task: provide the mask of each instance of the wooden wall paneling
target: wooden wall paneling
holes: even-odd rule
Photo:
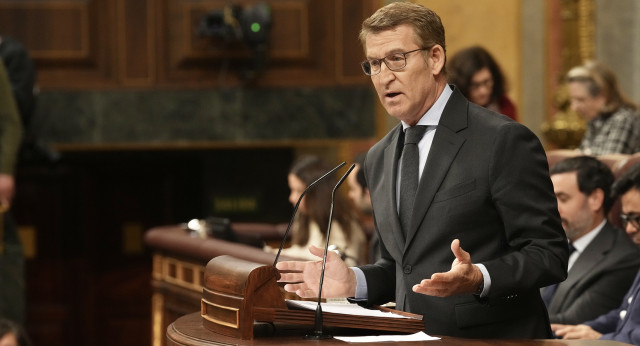
[[[359,84],[368,83],[369,79],[364,74],[360,66],[360,62],[365,59],[362,47],[359,40],[359,34],[363,20],[371,15],[383,4],[378,0],[351,1],[349,0],[337,0],[336,13],[336,32],[335,39],[336,79],[343,84]]]
[[[31,2],[0,0],[0,32],[14,37],[23,42],[34,59],[38,68],[38,80],[41,88],[66,88],[113,85],[115,81],[113,70],[115,53],[113,48],[115,44],[112,27],[115,22],[113,2],[104,0],[56,0]]]
[[[268,1],[272,11],[272,25],[267,67],[262,76],[256,81],[256,85],[267,86],[324,85],[335,84],[334,69],[334,19],[335,1],[305,0]],[[165,0],[162,14],[162,26],[160,35],[165,40],[159,60],[160,68],[159,82],[170,84],[184,83],[194,86],[217,86],[236,85],[241,82],[238,77],[238,71],[250,62],[250,50],[241,43],[227,43],[219,39],[204,38],[197,35],[196,29],[202,17],[210,11],[223,9],[229,2],[225,0],[190,1],[186,0]],[[252,5],[253,1],[245,0],[232,3],[241,5]]]
[[[332,12],[330,8],[333,1],[326,1],[319,5],[317,1],[304,2],[300,1],[288,1],[278,4],[278,11],[273,10],[273,23],[270,41],[270,60],[265,76],[283,85],[291,85],[300,84],[300,80],[310,84],[322,83],[327,78],[331,79],[332,69],[327,63],[334,63],[329,60],[334,47],[325,41],[332,32],[326,32],[328,28],[324,19],[331,16]]]
[[[156,55],[155,48],[156,35],[155,24],[155,0],[139,0],[135,1],[117,0],[118,33],[118,73],[120,84],[127,86],[151,86],[155,81],[155,72],[156,68],[155,59]]]
[[[163,0],[157,14],[157,30],[158,34],[157,53],[157,84],[169,85],[179,83],[198,86],[207,83],[203,81],[216,79],[215,73],[212,69],[213,59],[205,54],[208,48],[203,42],[199,46],[189,49],[192,39],[196,34],[189,18],[189,12],[197,12],[192,17],[198,17],[205,14],[209,9],[209,3],[180,0]]]
[[[275,47],[289,45],[300,53],[296,56],[284,56],[278,57],[277,50],[273,51],[273,57],[265,74],[266,78],[276,84],[285,86],[308,85],[335,85],[335,61],[334,57],[335,21],[336,0],[324,1],[313,0],[309,1],[291,1],[279,3],[274,2],[274,13],[277,8],[276,4],[281,5],[281,16],[274,14],[274,21],[270,43]],[[298,28],[291,26],[291,23],[300,23]]]
[[[298,60],[307,58],[309,56],[310,48],[309,6],[299,1],[284,1],[270,5],[275,9],[272,13],[272,19],[273,23],[269,45],[270,45],[270,57],[275,60]]]
[[[65,60],[69,59],[78,61],[90,59],[90,55],[88,31],[89,25],[88,3],[84,1],[53,1],[36,3],[32,2],[0,1],[0,28],[3,33],[18,39],[28,47],[33,58],[41,60]]]
[[[39,85],[43,89],[67,89],[171,86],[169,87],[211,87],[240,85],[239,71],[251,64],[251,50],[241,42],[230,43],[198,36],[197,30],[200,20],[210,11],[223,9],[229,0],[50,0],[28,1],[0,0],[0,33],[15,37],[26,45],[37,64]],[[272,19],[267,66],[263,75],[253,83],[258,86],[323,86],[366,83],[360,74],[358,63],[361,59],[361,48],[356,44],[360,21],[378,7],[379,0],[354,1],[336,0],[271,0]],[[255,0],[238,0],[230,3],[246,6],[255,5]]]

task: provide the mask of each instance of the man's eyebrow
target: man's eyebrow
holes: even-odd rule
[[[367,60],[378,60],[382,59],[391,55],[405,52],[406,51],[402,48],[395,48],[386,52],[384,56],[380,57],[375,57],[367,56]]]

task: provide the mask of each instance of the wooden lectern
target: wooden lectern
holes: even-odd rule
[[[256,310],[262,308],[268,309],[287,308],[283,296],[277,284],[279,276],[278,270],[272,266],[255,263],[224,255],[212,259],[206,266],[203,293],[201,304],[201,314],[205,328],[223,335],[244,339],[253,339],[253,328]]]
[[[201,310],[202,322],[205,328],[216,333],[240,339],[253,339],[254,322],[274,322],[314,326],[315,312],[310,310],[298,310],[288,308],[281,290],[277,282],[280,276],[278,270],[270,265],[259,264],[226,255],[211,259],[206,266]],[[377,317],[369,317],[323,312],[323,324],[328,327],[341,327],[413,333],[425,329],[421,316],[388,309],[383,310],[401,315],[407,318]]]
[[[321,342],[325,345],[345,345],[343,341],[332,339],[319,341],[303,339],[304,328],[314,325],[315,312],[310,310],[296,310],[288,307],[284,299],[284,294],[277,283],[279,272],[271,265],[260,264],[226,255],[222,255],[210,260],[205,269],[205,284],[201,301],[201,311],[180,317],[167,327],[166,340],[170,346],[238,345],[317,345]],[[370,330],[390,331],[394,334],[401,332],[413,333],[422,330],[424,326],[420,316],[396,311],[389,311],[411,318],[366,317],[323,312],[324,326],[333,328],[342,335],[362,335],[379,334]],[[556,346],[560,345],[573,346],[621,346],[625,344],[616,341],[600,340],[576,340],[470,339],[442,336],[437,345],[467,346],[503,345],[508,346]],[[433,345],[434,341],[420,341],[409,343],[413,345]],[[276,328],[263,328],[270,323]],[[371,342],[363,345],[379,345],[379,343]],[[254,340],[254,327],[257,336]]]

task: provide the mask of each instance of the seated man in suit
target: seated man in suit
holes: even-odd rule
[[[593,157],[579,156],[562,160],[551,168],[550,173],[558,203],[558,207],[563,227],[573,250],[568,263],[568,278],[563,282],[542,289],[542,296],[548,308],[551,323],[575,324],[590,320],[618,306],[620,301],[630,286],[636,273],[640,267],[640,250],[623,231],[615,227],[605,219],[613,203],[610,190],[614,178],[612,172],[604,163]]]
[[[551,324],[551,326],[556,335],[565,339],[600,339],[611,340],[640,345],[640,270],[631,287],[625,295],[618,307],[594,319],[578,325]],[[622,210],[621,217],[627,234],[636,245],[640,246],[640,165],[636,165],[616,182],[613,187],[613,196],[621,196]]]

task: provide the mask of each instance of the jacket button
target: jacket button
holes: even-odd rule
[[[412,270],[412,269],[411,265],[405,265],[403,269],[403,272],[406,274],[410,274]]]

